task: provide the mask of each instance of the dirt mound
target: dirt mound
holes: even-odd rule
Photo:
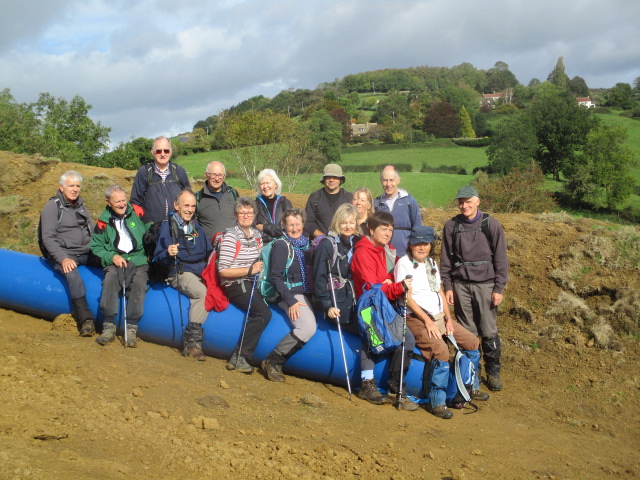
[[[393,478],[638,478],[640,474],[638,406],[640,381],[637,371],[640,294],[639,230],[586,219],[575,219],[563,214],[527,215],[496,215],[507,231],[511,276],[499,321],[504,347],[504,388],[470,416],[457,411],[451,421],[440,421],[422,410],[410,413],[371,405],[350,396],[342,388],[288,376],[286,384],[269,383],[257,373],[248,376],[226,371],[223,360],[210,358],[205,364],[186,360],[172,349],[142,342],[139,348],[126,350],[117,341],[102,349],[91,339],[77,337],[70,316],[63,315],[51,322],[0,309],[0,478],[30,479],[131,478]],[[0,179],[0,246],[37,254],[35,236],[40,209],[55,191],[58,177],[71,167],[84,175],[83,196],[94,218],[104,208],[103,188],[115,182],[129,192],[134,172],[67,164],[0,152],[3,169]],[[455,211],[423,210],[424,222],[440,229]],[[295,206],[304,206],[305,196],[290,195]]]

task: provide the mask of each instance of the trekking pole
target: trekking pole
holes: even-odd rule
[[[127,311],[126,290],[126,271],[125,274],[125,279],[122,283],[122,302],[123,306],[122,315],[124,327],[124,346],[126,350],[128,340],[127,323],[127,314],[126,309]]]
[[[401,408],[401,397],[403,388],[404,374],[404,361],[405,353],[406,331],[407,319],[408,289],[404,296],[403,326],[402,338],[401,355],[400,382],[397,394],[397,409],[400,410]],[[412,275],[406,275],[405,280],[412,278]]]
[[[251,306],[256,283],[259,275],[259,273],[256,273],[253,280],[248,307],[243,326],[238,353],[236,357],[236,362],[235,367],[237,371],[239,364],[239,360],[242,353],[243,342]]]
[[[183,314],[181,297],[180,286],[179,273],[180,275],[179,268],[178,258],[176,254],[174,264],[176,279],[176,287],[178,298],[179,311],[181,326],[181,331],[183,338],[183,346],[182,353],[185,357],[186,334],[185,334]]]
[[[352,394],[349,376],[344,345],[342,336],[342,332],[340,322],[340,315],[337,318],[337,324],[339,336],[342,355],[345,372],[345,374],[349,395],[349,399],[352,400]],[[332,299],[334,308],[338,309],[336,299],[335,292],[331,270],[331,260],[327,258],[327,264],[328,270],[329,280],[331,287]]]

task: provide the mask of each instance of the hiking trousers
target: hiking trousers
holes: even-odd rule
[[[415,337],[416,345],[421,352],[424,358],[429,361],[434,359],[446,362],[450,360],[449,348],[444,338],[431,338],[424,322],[412,313],[407,315],[407,326],[411,331]],[[479,341],[477,337],[471,333],[456,321],[453,322],[454,329],[453,334],[455,340],[461,350],[470,351],[479,349]]]
[[[191,272],[185,272],[169,277],[168,282],[173,288],[186,295],[190,299],[189,322],[192,323],[203,324],[208,316],[208,313],[205,308],[206,287],[202,282],[200,277]]]
[[[102,286],[102,293],[100,303],[100,308],[105,321],[112,323],[118,312],[119,308],[118,304],[122,293],[122,282],[125,281],[125,288],[127,299],[127,321],[131,324],[137,324],[137,321],[142,317],[144,310],[144,303],[148,278],[148,265],[137,266],[131,265],[129,275],[126,275],[125,270],[114,265],[109,265],[103,269],[105,274]]]
[[[262,334],[271,319],[272,314],[270,309],[264,300],[257,287],[253,293],[253,298],[250,306],[249,301],[251,297],[251,289],[254,283],[253,280],[243,280],[244,286],[236,282],[223,288],[230,302],[241,310],[249,313],[247,321],[244,327],[244,339],[239,340],[238,348],[242,340],[242,351],[240,355],[246,358],[251,358],[256,348]]]
[[[453,285],[455,312],[457,320],[461,325],[474,335],[486,338],[494,337],[498,334],[497,325],[497,307],[493,307],[491,303],[491,298],[494,287],[494,283],[466,283],[454,281]]]

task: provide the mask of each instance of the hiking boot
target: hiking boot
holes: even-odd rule
[[[236,370],[242,373],[249,374],[253,373],[254,369],[254,367],[249,364],[244,356],[240,355],[238,355],[236,363],[234,366]]]
[[[410,411],[414,411],[419,408],[419,404],[416,403],[410,400],[406,395],[402,395],[399,400],[394,401],[394,407],[395,407],[401,410]]]
[[[472,392],[472,400],[483,401],[488,401],[490,397],[488,393],[478,390]]]
[[[281,367],[282,365],[278,358],[278,353],[273,352],[262,362],[261,367],[264,372],[269,380],[275,382],[285,382],[285,377],[282,373]]]
[[[238,355],[237,351],[233,351],[232,355],[226,364],[226,369],[230,371],[235,370],[236,368],[236,364]]]
[[[86,319],[82,324],[79,334],[82,337],[91,337],[96,333],[95,326],[93,319]]]
[[[96,343],[102,346],[106,345],[106,344],[111,342],[115,339],[116,335],[116,327],[114,323],[103,323],[103,329],[102,334],[96,338]]]
[[[185,332],[185,343],[183,351],[183,356],[191,357],[199,361],[206,361],[206,356],[202,350],[201,343],[203,338],[204,332],[202,325],[197,323],[190,323],[187,326]]]
[[[125,343],[125,346],[129,348],[136,348],[137,346],[137,325],[128,324],[127,327],[127,339]]]
[[[195,342],[191,342],[186,345],[183,351],[183,356],[191,357],[199,361],[206,361],[206,356],[203,352],[200,346]]]
[[[499,373],[495,375],[488,374],[487,377],[486,384],[489,390],[494,391],[500,391],[503,387],[503,385]]]
[[[431,413],[438,418],[445,419],[449,419],[453,417],[453,413],[445,406],[447,405],[441,405],[431,408]]]
[[[390,402],[386,397],[381,394],[376,385],[374,379],[369,379],[362,382],[361,388],[358,394],[358,398],[363,399],[375,405],[380,405],[385,404]]]

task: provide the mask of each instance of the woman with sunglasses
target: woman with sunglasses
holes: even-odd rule
[[[452,319],[449,311],[436,262],[434,257],[437,238],[431,226],[417,226],[412,229],[409,237],[406,255],[397,262],[394,272],[395,280],[400,281],[408,275],[413,277],[411,287],[407,293],[407,326],[414,336],[417,346],[426,360],[425,371],[423,378],[424,391],[428,393],[430,401],[429,409],[437,418],[448,419],[454,414],[446,406],[446,390],[449,378],[449,349],[442,336],[452,335],[461,350],[465,352],[477,370],[480,358],[478,338]],[[490,395],[480,392],[479,377],[477,374],[472,393],[475,400],[486,401]]]

